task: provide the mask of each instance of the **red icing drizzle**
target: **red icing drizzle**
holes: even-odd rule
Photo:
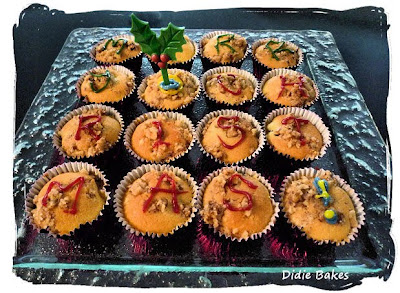
[[[232,127],[233,127],[241,132],[241,137],[239,141],[232,145],[230,145],[226,143],[218,136],[219,139],[223,146],[228,149],[233,149],[243,142],[242,141],[246,138],[246,133],[244,129],[239,126],[235,124],[230,126],[231,125],[223,125],[222,123],[223,121],[234,120],[236,123],[239,119],[239,117],[237,116],[233,116],[229,117],[219,117],[217,121],[218,128],[219,127],[223,129],[229,129]]]
[[[151,123],[157,127],[157,140],[154,142],[153,147],[154,148],[158,148],[159,145],[166,144],[164,145],[168,146],[171,144],[162,140],[163,133],[162,126],[160,121],[154,121]]]
[[[278,98],[280,98],[285,87],[286,86],[292,86],[296,84],[299,85],[299,90],[302,97],[308,97],[308,95],[303,86],[305,81],[303,76],[300,76],[298,77],[299,81],[297,82],[290,83],[286,83],[286,77],[284,76],[280,76],[281,82],[281,89],[278,95]]]
[[[89,133],[95,140],[99,140],[101,137],[101,136],[96,134],[93,129],[94,125],[101,121],[101,115],[94,115],[84,116],[80,115],[79,118],[79,122],[77,131],[75,135],[75,140],[80,140],[81,136],[80,135],[80,131],[84,129],[87,129]],[[93,118],[97,118],[96,120],[88,123],[84,125],[82,125],[86,120],[93,119]]]
[[[256,189],[259,187],[250,181],[244,178],[239,174],[234,174],[228,179],[227,184],[228,188],[234,193],[241,194],[246,196],[248,200],[248,205],[244,207],[235,207],[230,204],[228,200],[224,199],[224,203],[227,208],[228,209],[232,211],[246,211],[251,209],[253,205],[252,198],[251,194],[249,192],[242,190],[235,189],[233,186],[233,179],[238,178],[250,188],[252,189]]]
[[[156,193],[160,192],[169,193],[172,195],[172,204],[173,210],[176,214],[180,212],[179,203],[178,205],[177,195],[185,193],[187,193],[187,191],[180,191],[176,189],[176,185],[175,181],[172,177],[165,173],[163,173],[159,178],[157,183],[155,187],[151,187],[150,192],[150,196],[144,203],[143,208],[143,212],[146,212],[152,200],[156,194]],[[169,183],[170,183],[171,187],[171,189],[160,188],[160,186],[164,178],[166,178]]]
[[[74,181],[70,183],[66,186],[62,186],[60,182],[54,181],[50,182],[50,183],[44,196],[42,200],[42,204],[43,206],[47,206],[48,197],[50,192],[55,185],[59,188],[61,192],[67,191],[77,184],[79,184],[76,192],[74,201],[71,209],[65,211],[66,213],[75,214],[76,214],[77,210],[77,201],[81,190],[85,181],[84,177],[79,177],[74,180]]]
[[[300,134],[300,142],[302,146],[306,144],[306,141],[301,131],[301,125],[307,124],[309,121],[305,119],[298,118],[291,116],[283,119],[281,123],[285,125],[289,123],[292,119],[294,121],[296,128],[296,129]]]
[[[233,91],[229,89],[229,88],[224,85],[221,79],[221,75],[218,75],[217,78],[218,84],[226,91],[232,94],[233,95],[240,95],[242,91],[240,87],[237,91]],[[230,77],[236,78],[236,76],[232,74],[227,74],[228,76],[232,76]]]

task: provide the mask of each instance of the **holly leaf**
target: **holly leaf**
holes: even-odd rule
[[[169,22],[168,27],[160,29],[160,35],[158,39],[161,45],[161,53],[167,54],[172,60],[176,60],[176,52],[183,52],[182,45],[186,43],[184,36],[184,27],[178,27]]]
[[[157,37],[156,33],[152,31],[150,27],[148,22],[143,21],[138,18],[132,13],[131,17],[132,21],[131,28],[131,32],[135,37],[135,42],[139,43],[143,52],[150,55],[154,53],[158,55],[161,53],[161,45]]]

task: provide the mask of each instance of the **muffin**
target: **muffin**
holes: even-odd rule
[[[59,236],[70,235],[74,230],[87,223],[92,223],[101,213],[108,199],[108,195],[105,190],[106,180],[99,170],[86,163],[67,163],[48,170],[34,185],[31,189],[27,199],[27,212],[33,226],[38,230],[43,229],[49,231],[50,234]]]
[[[197,190],[197,186],[194,180],[184,170],[166,165],[143,165],[125,176],[118,187],[115,197],[115,209],[120,220],[126,228],[137,235],[149,235],[153,237],[158,237],[172,234],[178,229],[189,224],[194,216],[196,209],[194,205],[196,200]]]
[[[155,162],[168,162],[174,160],[188,152],[193,144],[193,127],[191,121],[185,116],[181,114],[170,112],[151,112],[146,113],[134,120],[127,130],[125,136],[125,145],[130,153],[142,161]]]
[[[81,76],[77,83],[76,87],[79,98],[88,103],[115,103],[120,102],[131,94],[135,87],[135,75],[123,66],[116,65],[112,65],[107,67],[101,66],[92,69]]]
[[[92,157],[101,154],[110,149],[116,144],[120,137],[123,127],[123,121],[121,115],[113,108],[102,105],[95,104],[81,107],[71,112],[58,123],[53,139],[53,145],[66,157],[77,158]]]
[[[302,107],[309,106],[317,100],[319,96],[319,91],[316,85],[308,76],[292,70],[274,70],[267,73],[263,78],[261,82],[261,90],[264,97],[269,101],[277,105],[293,107]]]
[[[200,213],[205,223],[214,228],[214,231],[231,239],[240,240],[245,240],[257,238],[267,231],[273,224],[278,213],[278,206],[273,199],[273,192],[269,183],[257,173],[249,169],[241,167],[233,168],[226,167],[208,175],[201,185],[199,199],[201,208]]]
[[[328,129],[323,124],[320,118],[315,114],[309,111],[300,111],[303,109],[297,108],[290,108],[291,111],[275,111],[270,117],[266,119],[265,125],[267,142],[276,152],[297,160],[311,160],[323,155],[327,146],[330,142],[330,134]]]
[[[281,194],[281,202],[285,215],[290,223],[304,232],[306,236],[319,243],[330,242],[338,245],[350,242],[355,236],[358,230],[364,222],[364,214],[362,206],[356,194],[341,178],[326,170],[317,170],[310,168],[305,168],[297,171],[284,181]]]
[[[226,66],[224,67],[219,67],[211,69],[204,74],[202,78],[202,84],[207,96],[211,99],[218,103],[223,103],[229,105],[240,105],[256,98],[258,90],[258,83],[255,77],[247,71],[238,69],[233,67]]]
[[[216,31],[204,35],[200,42],[200,51],[202,59],[203,67],[206,70],[218,66],[224,65],[228,65],[233,66],[239,68],[247,55],[248,44],[245,38],[237,34],[231,32],[225,31]]]
[[[190,71],[194,60],[198,52],[197,44],[186,35],[184,37],[186,41],[186,42],[182,47],[182,52],[177,52],[175,56],[176,56],[176,60],[170,60],[166,63],[168,63],[168,68],[174,68],[183,69],[189,71]],[[151,61],[151,56],[147,54],[146,55],[146,56],[150,63],[154,71],[154,72],[158,72],[159,68],[157,64],[156,63]]]
[[[197,98],[200,92],[200,87],[198,78],[189,72],[181,69],[168,69],[168,74],[176,79],[180,80],[181,87],[177,90],[170,90],[166,91],[159,86],[163,79],[160,71],[145,78],[138,89],[138,97],[146,104],[153,108],[167,110],[173,110],[182,108],[188,105],[196,98]]]
[[[122,65],[132,70],[136,71],[140,70],[142,62],[142,53],[141,48],[139,44],[135,42],[134,36],[126,34],[127,35],[120,35],[105,39],[99,42],[91,48],[90,54],[91,58],[99,65],[115,65],[117,64]]]
[[[198,126],[196,132],[197,138],[201,146],[203,152],[213,157],[216,161],[227,164],[232,164],[242,162],[254,156],[260,151],[263,146],[264,135],[261,128],[256,120],[251,116],[242,112],[225,110],[213,112],[204,117]]]
[[[281,68],[287,68],[296,69],[299,64],[303,62],[303,54],[298,46],[290,42],[281,40],[274,38],[265,38],[257,41],[253,43],[251,48],[253,63],[253,67],[254,73],[259,79],[265,73],[272,69]]]

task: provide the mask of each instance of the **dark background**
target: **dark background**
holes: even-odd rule
[[[282,9],[250,8],[172,12],[135,12],[139,18],[149,21],[151,27],[157,27],[166,26],[170,21],[179,26],[190,28],[233,29],[268,29],[283,30],[296,29],[300,30],[307,29],[323,30],[331,32],[344,59],[357,83],[358,87],[364,98],[384,139],[388,138],[386,122],[386,109],[389,81],[389,52],[387,38],[388,23],[383,8],[371,7],[364,7],[345,11],[335,11],[323,9]],[[133,11],[101,11],[70,14],[38,4],[33,4],[21,12],[18,23],[13,27],[14,47],[17,77],[16,86],[16,113],[15,128],[17,132],[27,110],[39,89],[70,32],[76,28],[91,27],[125,27],[130,28],[130,15]]]

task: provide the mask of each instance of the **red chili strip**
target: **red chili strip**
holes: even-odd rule
[[[298,118],[291,116],[283,119],[281,123],[285,125],[289,123],[292,119],[294,121],[296,128],[296,129],[300,134],[300,142],[302,146],[306,144],[306,140],[301,131],[301,125],[308,124],[309,121],[305,119]]]
[[[80,132],[81,130],[86,129],[87,129],[89,133],[95,140],[99,140],[101,137],[101,136],[96,134],[93,129],[94,125],[100,122],[101,120],[101,115],[94,115],[84,116],[80,115],[79,118],[79,122],[77,131],[75,135],[75,140],[79,140],[81,139]],[[97,118],[96,120],[88,123],[84,125],[82,125],[86,120],[93,119],[93,118]]]
[[[65,211],[66,213],[75,214],[77,213],[77,203],[80,193],[85,181],[84,177],[79,177],[66,186],[62,186],[60,182],[54,181],[50,182],[50,183],[42,200],[42,204],[43,206],[47,206],[48,198],[50,192],[55,185],[59,188],[61,192],[67,191],[77,184],[79,184],[78,187],[73,204],[71,209]]]
[[[234,211],[246,211],[251,209],[253,205],[252,199],[252,195],[249,192],[242,190],[235,189],[233,186],[233,179],[238,178],[250,188],[252,189],[256,189],[259,187],[250,181],[244,178],[239,174],[233,174],[228,180],[227,185],[230,190],[234,193],[245,195],[248,200],[248,205],[244,207],[236,207],[232,206],[228,200],[224,199],[224,204],[226,205],[227,209]]]
[[[219,127],[223,129],[229,129],[232,127],[233,127],[241,132],[241,137],[239,140],[239,141],[232,145],[230,145],[226,143],[222,140],[220,136],[218,136],[219,139],[221,143],[225,148],[229,149],[233,149],[235,148],[243,142],[246,137],[246,133],[244,129],[239,126],[234,124],[235,125],[229,126],[231,125],[222,125],[223,121],[234,120],[234,122],[236,122],[240,119],[239,118],[238,116],[233,116],[229,117],[219,117],[217,121],[218,128]]]
[[[281,82],[281,89],[278,95],[278,98],[280,98],[282,94],[284,89],[285,89],[285,86],[292,86],[296,84],[299,85],[299,90],[302,97],[308,97],[308,95],[306,91],[304,89],[304,78],[303,76],[299,76],[299,82],[295,83],[297,82],[290,83],[286,83],[286,77],[284,76],[280,76]]]
[[[151,123],[157,127],[157,139],[153,144],[153,148],[159,148],[157,147],[163,144],[164,144],[168,146],[171,144],[162,140],[163,133],[162,126],[160,121],[154,121]]]
[[[233,91],[229,89],[229,88],[224,85],[221,79],[222,76],[220,75],[217,76],[217,81],[220,86],[226,91],[232,94],[233,95],[240,95],[242,91],[240,87],[237,91]],[[231,77],[236,78],[236,76],[232,74],[226,74]]]

